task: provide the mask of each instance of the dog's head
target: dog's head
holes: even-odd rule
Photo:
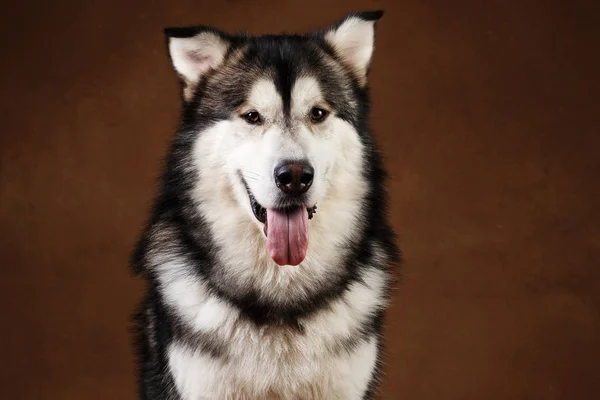
[[[335,246],[347,243],[358,223],[368,188],[365,155],[367,107],[367,77],[374,46],[375,23],[382,15],[382,11],[351,14],[329,29],[304,35],[274,35],[257,37],[227,34],[208,27],[170,28],[166,30],[171,61],[181,80],[184,116],[180,134],[191,146],[184,168],[195,173],[191,198],[211,227],[213,236],[220,245],[235,242],[238,259],[247,251],[261,258],[265,254],[279,265],[299,265],[307,258],[326,260],[319,250],[332,252]]]

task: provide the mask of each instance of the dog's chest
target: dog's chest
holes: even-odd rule
[[[361,399],[373,374],[378,355],[376,334],[366,335],[375,314],[387,304],[382,292],[386,280],[384,272],[373,268],[365,268],[360,279],[351,283],[340,297],[329,302],[327,306],[299,320],[300,329],[283,326],[258,326],[232,305],[212,295],[203,286],[203,282],[186,279],[165,280],[163,290],[166,301],[176,308],[181,320],[191,333],[185,340],[174,340],[168,346],[168,366],[180,398],[187,400],[218,399]]]
[[[361,398],[370,380],[377,356],[377,344],[374,336],[350,345],[335,335],[340,326],[324,324],[320,321],[315,321],[302,332],[281,328],[258,328],[251,323],[236,321],[213,332],[214,336],[223,339],[225,348],[221,356],[215,356],[176,342],[169,347],[169,367],[174,376],[177,389],[181,397],[186,400],[213,399],[357,399]],[[340,324],[339,320],[331,322]]]

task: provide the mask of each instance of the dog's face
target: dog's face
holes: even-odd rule
[[[351,15],[327,31],[303,36],[288,35],[253,37],[228,35],[206,27],[167,29],[171,60],[183,83],[182,95],[188,118],[194,122],[187,126],[185,134],[194,138],[192,164],[199,178],[193,195],[203,215],[213,226],[213,234],[225,242],[234,239],[226,232],[243,231],[237,238],[258,248],[254,252],[268,254],[278,265],[298,265],[304,261],[311,249],[318,249],[324,243],[312,243],[316,240],[345,240],[358,217],[361,199],[366,190],[363,147],[360,131],[366,117],[366,79],[373,49],[375,23],[382,15],[378,12]],[[318,205],[319,214],[312,219]]]

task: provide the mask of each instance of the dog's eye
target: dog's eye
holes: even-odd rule
[[[321,122],[325,120],[329,114],[329,112],[323,109],[316,107],[315,107],[311,109],[310,114],[311,121],[317,123]]]
[[[251,111],[241,116],[250,124],[259,124],[263,121],[259,113],[255,111]]]

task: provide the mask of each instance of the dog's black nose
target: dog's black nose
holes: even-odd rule
[[[309,189],[312,184],[314,175],[314,169],[305,161],[285,161],[277,166],[275,169],[275,181],[278,188],[286,194],[295,195],[299,195],[305,193]]]

